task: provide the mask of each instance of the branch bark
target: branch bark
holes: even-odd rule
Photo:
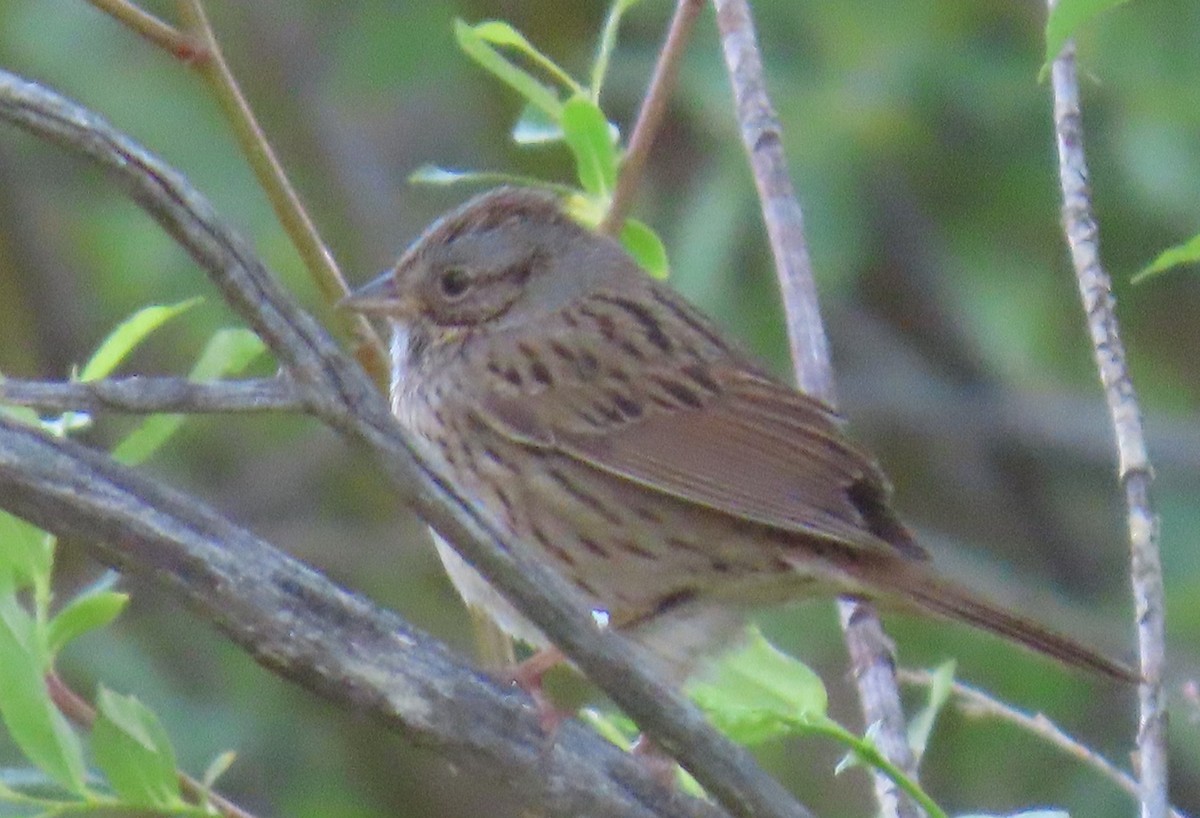
[[[712,730],[701,713],[673,688],[647,673],[640,648],[613,631],[601,630],[565,580],[527,556],[522,544],[508,540],[440,474],[418,456],[412,442],[391,415],[387,402],[361,368],[347,358],[320,325],[282,290],[243,240],[227,229],[209,204],[181,176],[92,113],[50,91],[0,71],[0,118],[84,157],[105,169],[200,265],[230,304],[260,336],[289,374],[305,407],[325,424],[372,450],[396,485],[399,497],[451,542],[650,736],[679,762],[731,813],[748,818],[778,818],[809,815],[781,786],[756,765],[748,752]],[[56,507],[66,516],[69,494],[45,494],[21,480],[24,461],[9,460],[4,479],[15,491],[0,493],[0,503],[43,524],[53,524]],[[83,533],[100,533],[120,547],[128,543],[134,556],[148,558],[131,538],[146,525],[142,520],[123,518]],[[298,585],[279,588],[278,604],[291,605],[320,579],[314,575]],[[315,688],[348,704],[362,699],[364,691],[326,687],[313,680]],[[309,683],[321,657],[305,654],[294,677]],[[200,586],[213,588],[207,561],[192,562],[182,570],[200,572]],[[234,537],[225,520],[187,518],[202,532],[209,525]],[[375,654],[339,657],[351,662],[376,661]],[[447,698],[443,719],[462,703]],[[337,631],[339,610],[325,624]],[[168,502],[179,498],[169,494],[150,494]],[[27,432],[20,439],[32,446]]]
[[[0,417],[0,502],[10,511],[55,534],[84,541],[93,556],[119,570],[143,576],[166,587],[266,667],[316,693],[375,718],[421,745],[437,747],[476,773],[508,780],[547,813],[715,818],[721,812],[694,799],[676,799],[654,784],[634,760],[577,723],[565,724],[553,742],[548,741],[527,698],[484,675],[397,616],[335,586],[317,572],[282,553],[199,502],[113,462],[107,456],[68,440],[54,439]]]
[[[1137,745],[1142,818],[1166,818],[1168,811],[1167,717],[1163,685],[1165,669],[1165,615],[1158,521],[1150,496],[1153,473],[1147,450],[1139,403],[1128,368],[1124,346],[1120,336],[1111,279],[1100,262],[1099,229],[1092,211],[1090,184],[1083,143],[1083,133],[1073,41],[1069,41],[1052,65],[1051,82],[1054,98],[1054,120],[1063,203],[1062,218],[1094,354],[1114,430],[1118,454],[1118,475],[1125,494],[1131,553],[1131,574],[1143,684],[1139,688],[1139,725]]]
[[[827,338],[824,331],[800,205],[797,201],[783,150],[781,127],[767,93],[765,78],[749,4],[746,0],[714,0],[719,30],[735,101],[737,116],[761,204],[783,300],[792,359],[798,387],[834,407],[837,401]],[[866,725],[876,726],[876,740],[885,757],[916,781],[916,762],[906,740],[905,720],[896,679],[894,650],[872,606],[862,601],[839,600],[839,614]],[[920,812],[889,778],[877,772],[873,774],[877,799],[883,815],[907,818]]]
[[[232,381],[197,382],[179,377],[133,376],[84,382],[48,382],[0,378],[0,403],[29,407],[45,412],[81,411],[86,412],[113,411],[134,414],[148,414],[168,412],[185,413],[300,411],[306,408],[291,383],[283,377]]]

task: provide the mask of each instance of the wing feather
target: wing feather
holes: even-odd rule
[[[552,396],[495,391],[485,394],[486,409],[479,417],[510,437],[559,452],[587,466],[636,483],[647,489],[756,523],[861,548],[924,558],[925,554],[886,506],[889,488],[874,462],[841,433],[837,416],[822,403],[758,373],[737,360],[702,361],[686,384],[667,366],[647,368],[637,379],[624,379],[608,387],[555,381]]]

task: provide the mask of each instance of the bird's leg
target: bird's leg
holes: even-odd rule
[[[543,686],[543,676],[550,670],[565,660],[565,656],[556,648],[551,646],[539,650],[528,658],[507,670],[503,677],[509,682],[514,684],[531,697],[537,710],[540,725],[545,733],[550,736],[554,735],[562,721],[574,714],[558,709],[545,693]]]
[[[641,733],[631,746],[631,754],[637,757],[651,776],[667,789],[674,789],[676,785],[676,772],[677,762],[646,734]]]
[[[539,723],[546,735],[553,737],[561,723],[574,714],[555,706],[543,690],[542,683],[545,673],[566,660],[564,654],[555,647],[547,647],[539,650],[528,658],[509,669],[505,675],[506,680],[520,688],[532,698],[538,713]],[[669,790],[676,786],[676,761],[648,736],[641,733],[631,746],[631,753],[639,759],[653,778]]]

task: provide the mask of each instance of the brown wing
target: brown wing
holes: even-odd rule
[[[501,391],[487,393],[482,417],[508,436],[562,453],[592,467],[635,482],[649,489],[757,523],[857,546],[924,559],[925,554],[886,506],[888,490],[884,479],[870,458],[843,437],[834,414],[823,404],[741,365],[734,355],[719,361],[695,361],[682,373],[665,361],[640,361],[635,375],[578,383],[562,377],[542,378],[544,388],[535,395]]]

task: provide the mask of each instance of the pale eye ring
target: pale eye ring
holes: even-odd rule
[[[461,267],[449,267],[440,272],[438,283],[441,294],[447,298],[454,299],[462,297],[470,287],[471,281],[470,277],[465,269]]]

